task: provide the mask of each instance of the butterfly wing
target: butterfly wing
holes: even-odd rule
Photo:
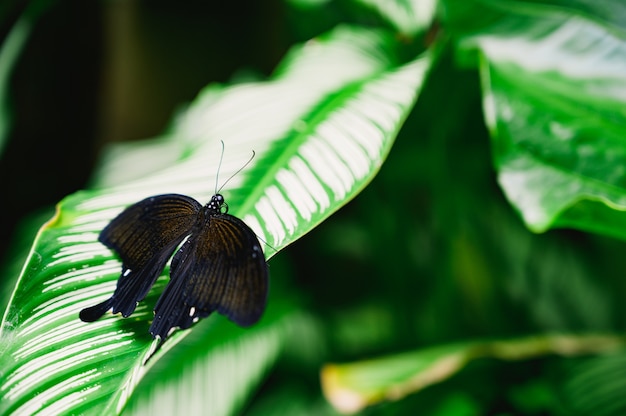
[[[265,308],[268,288],[268,268],[259,242],[253,231],[242,220],[227,214],[218,214],[209,216],[209,221],[189,238],[173,258],[170,273],[171,279],[155,307],[155,318],[150,329],[151,334],[164,340],[173,328],[187,328],[200,318],[207,317],[212,311],[217,311],[239,325],[246,326],[253,324],[260,318]]]
[[[80,319],[87,322],[95,321],[112,307],[114,313],[121,312],[124,317],[128,317],[135,309],[138,301],[144,298],[160,274],[175,249],[190,232],[197,219],[197,214],[202,207],[195,199],[174,193],[147,198],[129,207],[111,221],[109,225],[102,230],[98,240],[117,253],[123,262],[122,272],[112,297],[106,301],[81,311]]]

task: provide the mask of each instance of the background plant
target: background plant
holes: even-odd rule
[[[23,221],[7,250],[3,287],[8,295],[25,263],[3,323],[0,392],[4,412],[100,413],[150,413],[151,409],[187,409],[193,412],[267,414],[335,413],[336,409],[371,413],[484,414],[620,414],[625,410],[623,332],[624,153],[624,7],[619,2],[537,1],[513,2],[410,2],[343,1],[248,4],[250,15],[229,7],[174,9],[174,5],[59,2],[4,5],[2,21],[6,35],[0,55],[4,150],[1,174],[9,196],[3,204],[6,225],[37,204],[52,203],[78,188],[89,188],[63,199],[53,220],[40,230],[26,262],[20,249],[32,245],[34,233],[51,215]],[[106,318],[99,327],[87,327],[72,318],[81,306],[111,290],[118,265],[94,237],[120,207],[167,188],[206,200],[213,190],[215,148],[220,138],[228,144],[224,178],[253,147],[259,155],[255,165],[229,186],[227,198],[279,252],[271,259],[272,293],[267,314],[258,326],[242,331],[217,315],[180,335],[147,371],[140,360],[151,344],[145,330],[151,306],[166,280],[162,279],[133,319]],[[320,136],[351,169],[327,162],[334,174],[304,182],[305,196],[279,175],[297,153],[312,167]],[[106,146],[89,181],[88,174],[98,140],[146,137],[164,131],[157,140]],[[265,191],[280,183],[285,207],[269,194],[270,211],[258,208]],[[189,102],[165,129],[174,104]],[[275,212],[282,222],[267,221],[268,212]],[[307,191],[314,205],[303,204]],[[386,157],[380,173],[367,185]]]

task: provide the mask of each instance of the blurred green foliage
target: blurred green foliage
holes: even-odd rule
[[[622,334],[626,328],[625,241],[573,229],[556,229],[538,235],[530,231],[497,182],[500,165],[494,162],[504,144],[496,142],[483,110],[486,89],[477,64],[459,44],[468,35],[502,20],[506,7],[489,1],[468,2],[444,1],[437,6],[446,46],[379,175],[355,200],[270,261],[273,279],[289,281],[289,289],[303,299],[311,316],[312,351],[286,351],[244,411],[245,415],[336,414],[322,396],[318,373],[325,362],[352,361],[461,341],[561,332]],[[96,47],[86,56],[68,51],[59,57],[42,56],[41,37],[58,30],[74,43],[81,35],[45,27],[59,25],[66,19],[78,24],[78,2],[59,2],[40,17],[18,65],[12,90],[15,114],[51,111],[55,123],[18,119],[2,156],[1,179],[7,186],[3,203],[3,242],[7,242],[19,215],[50,203],[87,184],[91,156],[104,140],[148,137],[163,129],[172,112],[210,82],[267,75],[289,45],[317,36],[341,22],[393,29],[393,18],[376,11],[368,1],[292,1],[217,7],[192,2],[189,10],[169,2],[131,2],[128,11],[118,4],[104,2],[89,6],[89,18],[99,22],[89,35]],[[626,414],[626,349],[609,353],[572,358],[547,354],[520,362],[503,362],[493,359],[476,360],[453,376],[399,401],[376,404],[362,414],[497,415],[514,414],[613,415]],[[113,85],[133,89],[99,97],[107,75],[106,56],[106,25],[130,16],[138,19],[128,27],[129,43],[139,66]],[[623,40],[624,5],[614,0],[597,5],[581,1],[523,1],[512,6],[540,14],[548,10],[596,19]],[[588,200],[574,207],[572,216],[594,224],[621,224],[622,210],[600,209],[605,218],[589,217]],[[63,94],[69,84],[72,91],[82,88],[77,79],[55,78],[69,68],[78,68],[90,98]],[[12,242],[5,270],[14,270],[2,281],[5,294],[13,288],[15,264],[23,263]],[[70,148],[59,172],[46,164],[47,155],[57,147]],[[42,82],[48,105],[25,87],[35,79]],[[121,114],[104,106],[122,105],[129,113]],[[604,234],[625,236],[624,230],[611,229]],[[125,117],[141,120],[125,126]],[[50,71],[41,62],[59,65]],[[602,230],[602,226],[581,226],[585,229]],[[426,39],[425,31],[410,41]],[[63,42],[63,37],[49,40],[54,45]],[[533,80],[526,80],[523,88],[532,88]],[[614,135],[624,138],[623,125]],[[532,126],[522,124],[519,129],[528,131]],[[88,114],[73,113],[78,107]],[[567,225],[581,225],[572,219]]]

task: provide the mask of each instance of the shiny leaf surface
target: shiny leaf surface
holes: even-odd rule
[[[520,213],[529,228],[539,233],[553,227],[573,227],[626,239],[626,147],[623,138],[626,133],[626,113],[623,108],[626,97],[626,50],[624,33],[614,30],[611,23],[574,14],[568,8],[520,3],[506,11],[494,3],[481,4],[484,9],[482,26],[469,29],[459,39],[463,50],[479,50],[482,55],[480,62],[484,91],[484,109],[493,140],[494,158],[500,183],[508,199]],[[606,16],[605,12],[590,5],[583,7],[587,15]]]
[[[152,315],[151,309],[167,278],[163,276],[129,319],[108,315],[93,324],[79,321],[79,310],[110,297],[120,272],[120,261],[96,239],[101,229],[126,206],[148,196],[172,192],[188,194],[205,204],[214,191],[221,139],[226,146],[218,187],[231,177],[255,151],[257,156],[246,169],[231,179],[222,191],[233,214],[243,219],[272,249],[266,249],[268,258],[316,226],[355,195],[371,180],[383,161],[418,92],[432,59],[428,54],[405,63],[393,52],[395,40],[390,33],[342,26],[332,32],[293,49],[269,81],[228,86],[211,86],[204,90],[176,124],[163,149],[175,163],[131,173],[132,182],[110,177],[100,180],[101,188],[72,194],[58,205],[56,216],[40,230],[2,323],[2,373],[0,377],[0,413],[31,414],[41,410],[49,414],[87,413],[104,414],[119,413],[147,370],[190,331],[177,331],[158,354],[143,366],[154,345],[147,331]],[[140,151],[127,154],[121,167],[130,170],[147,161]],[[275,346],[267,342],[261,370],[273,360]],[[258,378],[260,369],[249,368],[249,377]]]

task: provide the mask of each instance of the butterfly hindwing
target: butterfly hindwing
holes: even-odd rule
[[[172,328],[187,328],[198,319],[208,316],[212,311],[217,311],[239,325],[246,326],[253,324],[259,319],[265,307],[268,288],[268,271],[264,255],[256,235],[243,221],[231,215],[225,214],[213,214],[200,226],[196,229],[173,258],[170,270],[171,279],[155,307],[155,318],[149,332],[165,340]]]
[[[147,198],[129,207],[112,220],[110,224],[102,230],[98,240],[117,253],[122,260],[122,272],[115,291],[111,298],[102,303],[83,310],[80,315],[81,319],[88,322],[96,320],[112,307],[114,313],[121,312],[124,317],[129,316],[135,309],[138,301],[144,298],[160,274],[175,249],[192,230],[202,205],[192,198],[176,194],[167,194]]]

